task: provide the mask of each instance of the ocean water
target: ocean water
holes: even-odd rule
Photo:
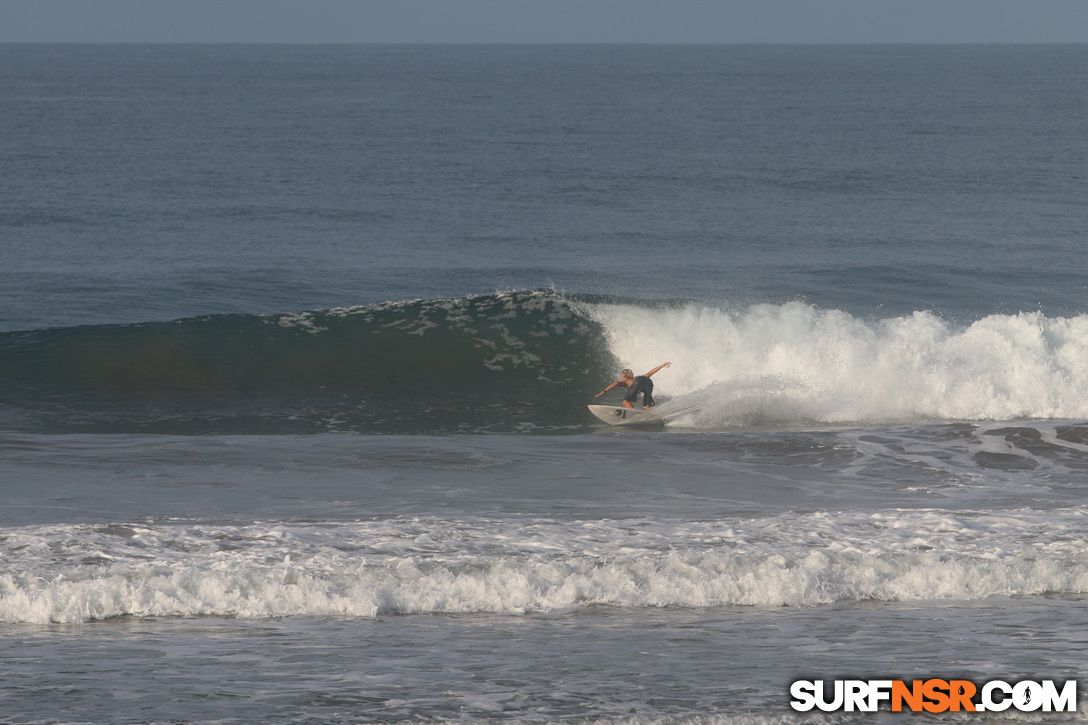
[[[0,44],[0,721],[7,723],[579,723],[700,725],[855,721],[858,713],[794,713],[788,688],[795,679],[1079,679],[1088,665],[1088,146],[1088,46],[62,46]],[[583,407],[625,366],[641,372],[672,362],[654,377],[664,428],[609,429]],[[868,714],[873,722],[1081,721],[1088,710],[1083,696],[1078,713]]]

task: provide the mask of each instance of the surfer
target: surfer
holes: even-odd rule
[[[624,395],[623,404],[626,408],[633,408],[639,394],[643,394],[643,409],[649,409],[655,405],[652,394],[654,385],[650,377],[663,368],[671,366],[671,362],[665,362],[643,375],[635,377],[631,369],[624,369],[621,373],[621,379],[610,384],[594,397],[598,397],[617,387],[624,387],[628,392]]]

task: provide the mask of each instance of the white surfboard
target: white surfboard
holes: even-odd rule
[[[664,425],[667,421],[652,410],[637,408],[630,409],[622,406],[588,405],[590,412],[599,419],[611,425],[641,425],[645,426],[658,425]]]

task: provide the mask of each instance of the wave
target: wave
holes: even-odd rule
[[[385,433],[516,430],[522,427],[567,425],[586,393],[582,386],[614,366],[602,344],[599,325],[579,314],[567,300],[552,291],[527,291],[464,298],[414,301],[278,315],[219,315],[159,323],[61,328],[0,335],[0,403],[10,427],[57,431],[193,433],[287,433],[344,430]]]
[[[51,525],[8,528],[0,542],[0,618],[2,622],[79,622],[123,616],[214,616],[256,618],[287,616],[371,616],[477,612],[514,614],[602,606],[634,608],[752,606],[817,606],[856,601],[977,600],[989,598],[1088,594],[1088,558],[1083,547],[1088,511],[1082,507],[1048,512],[1030,511],[949,513],[944,511],[823,512],[726,521],[678,522],[647,519],[586,521],[398,518],[350,523],[271,523],[231,526],[174,524]]]
[[[994,315],[960,327],[924,310],[905,317],[869,320],[796,302],[732,310],[704,305],[615,299],[533,290],[455,299],[422,300],[279,315],[219,315],[159,323],[75,327],[0,334],[0,428],[38,432],[278,433],[353,431],[368,433],[521,432],[581,432],[597,426],[582,406],[624,366],[640,373],[666,360],[674,363],[655,378],[661,409],[675,427],[703,430],[810,425],[886,425],[953,421],[1088,418],[1088,316],[1049,318],[1039,313]],[[616,392],[599,402],[619,402]]]

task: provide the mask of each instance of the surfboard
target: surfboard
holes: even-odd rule
[[[587,405],[590,412],[599,419],[611,425],[639,425],[648,426],[665,424],[666,420],[652,410],[639,409],[631,409],[621,406]]]

